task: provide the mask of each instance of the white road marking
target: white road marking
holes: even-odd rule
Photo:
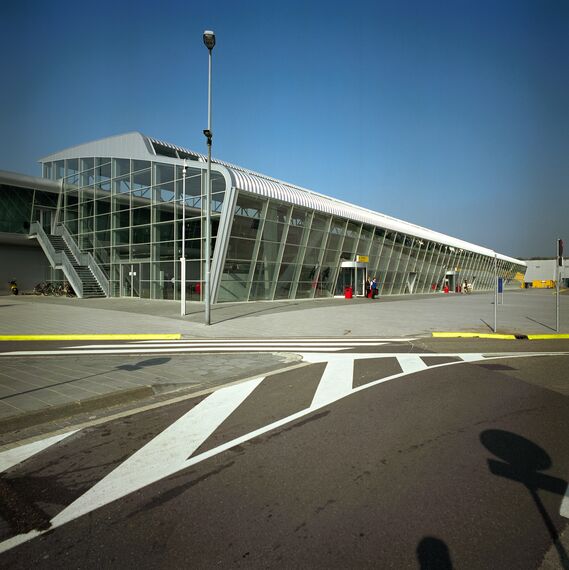
[[[405,355],[397,356],[397,360],[403,372],[409,374],[427,369],[428,365],[423,361],[419,355],[413,354],[409,354]]]
[[[293,343],[316,342],[323,343],[340,341],[353,343],[364,342],[379,342],[383,343],[390,342],[398,342],[415,341],[415,338],[377,338],[373,337],[369,338],[347,337],[327,337],[297,338],[291,337],[289,338],[263,338],[255,339],[247,338],[237,339],[233,338],[227,339],[205,339],[199,338],[189,339],[174,339],[167,341],[172,344],[194,342],[215,344],[223,342],[228,343],[258,342],[265,343],[272,342],[279,343]],[[158,342],[155,340],[141,340],[137,341],[131,341],[135,344],[145,344]]]
[[[352,390],[353,384],[354,364],[354,360],[357,355],[352,355],[352,359],[337,360],[329,361],[327,364],[312,401],[310,408],[317,408],[340,399],[344,396],[348,395]]]
[[[330,354],[325,352],[303,352],[299,353],[306,362],[314,363],[319,362],[326,362],[332,360],[357,359],[363,359],[404,358],[409,356],[413,358],[429,357],[433,356],[440,357],[456,357],[466,362],[485,360],[491,357],[491,354],[487,355],[479,353],[475,354],[467,353],[414,353],[414,354],[395,352],[391,353],[384,352],[372,353],[353,353],[339,352]],[[500,353],[499,358],[519,356],[523,353],[516,353],[506,354]],[[436,366],[441,366],[442,364],[429,366],[425,365],[424,368],[432,368]],[[566,353],[551,353],[554,355],[564,354]],[[444,363],[445,364],[455,364],[460,362]],[[528,355],[528,353],[523,354]]]
[[[0,553],[30,540],[115,500],[125,495],[116,496],[112,499],[99,492],[96,496],[91,493],[93,487],[53,519],[51,528],[45,531],[32,531],[26,534],[17,535],[0,543]],[[164,476],[169,476],[228,450],[312,413],[321,407],[312,406],[256,430],[181,462],[171,457],[166,457],[169,468],[163,470]],[[484,354],[458,353],[428,353],[429,356],[445,356],[461,358],[463,360],[438,364],[428,367],[433,368],[451,366],[481,360],[491,360],[505,358],[540,356],[556,356],[569,354],[564,352],[521,353],[488,353]],[[376,353],[364,354],[332,353],[301,353],[307,362],[340,361],[351,362],[355,359],[367,358],[371,359],[404,356],[400,353]],[[362,391],[386,382],[407,376],[407,372],[402,372],[373,381],[353,389],[339,398]],[[569,509],[568,489],[562,503],[561,514],[566,517]],[[128,462],[163,435],[160,434],[146,446],[134,454]],[[102,482],[115,474],[125,464],[121,464],[117,469],[96,485],[99,489]],[[141,474],[138,489],[150,483],[141,482],[148,478]],[[201,404],[217,393],[235,387],[231,386],[216,391]],[[244,401],[255,386],[238,402]],[[167,432],[177,424],[174,424],[165,430]],[[89,501],[84,500],[85,495],[89,495]],[[155,450],[160,455],[161,449]],[[124,494],[130,492],[123,489]],[[220,418],[219,424],[224,420]],[[111,491],[116,487],[111,486]],[[97,497],[102,502],[97,502]]]
[[[207,350],[216,348],[223,349],[232,349],[235,347],[281,347],[287,350],[298,347],[306,347],[310,348],[315,346],[327,349],[329,347],[339,347],[354,348],[362,346],[379,346],[386,343],[380,342],[350,342],[346,341],[322,342],[304,342],[300,343],[287,341],[283,342],[269,341],[245,341],[237,343],[219,343],[185,342],[181,343],[176,341],[176,343],[154,341],[151,343],[146,343],[142,345],[138,343],[114,345],[104,344],[87,345],[63,347],[63,349],[90,349],[131,348],[136,347],[139,351],[142,347],[145,351],[147,347],[155,348],[178,347],[202,347]]]
[[[214,353],[247,352],[251,353],[258,352],[303,352],[311,349],[305,346],[279,347],[258,347],[254,347],[212,348],[146,348],[142,347],[136,348],[131,348],[80,350],[76,349],[70,350],[66,349],[47,351],[16,351],[0,353],[0,356],[42,356],[65,355],[86,355],[109,354],[133,354],[138,355],[142,354],[169,353]],[[326,347],[329,351],[345,350],[345,347]],[[317,347],[316,349],[321,353],[322,347]]]
[[[210,395],[140,449],[61,512],[52,521],[52,525],[59,526],[93,510],[116,500],[179,471],[185,467],[187,460],[199,447],[221,424],[254,390],[263,381],[262,377],[236,385],[220,389]]]
[[[560,515],[569,518],[569,484],[566,489],[565,494],[562,500],[560,510]]]
[[[0,473],[2,473],[14,466],[20,463],[53,445],[74,434],[80,430],[75,430],[65,433],[56,435],[42,440],[29,443],[16,448],[10,449],[0,453]]]
[[[465,362],[472,362],[484,359],[483,355],[479,353],[464,353],[457,355],[458,356]]]

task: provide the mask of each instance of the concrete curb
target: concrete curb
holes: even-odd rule
[[[432,338],[474,338],[491,339],[514,340],[521,337],[524,338],[528,338],[524,335],[503,334],[489,333],[479,333],[457,332],[432,332]]]
[[[18,430],[27,428],[73,416],[77,414],[91,412],[109,406],[120,405],[130,403],[137,400],[141,400],[155,395],[154,389],[150,386],[143,386],[130,389],[118,391],[84,400],[67,403],[32,412],[19,414],[11,417],[0,419],[0,433],[4,434]]]
[[[432,338],[475,338],[490,339],[513,340],[546,340],[569,339],[569,334],[509,334],[487,333],[450,332],[432,332]]]
[[[531,334],[526,337],[530,340],[541,340],[564,339],[569,339],[569,334]]]

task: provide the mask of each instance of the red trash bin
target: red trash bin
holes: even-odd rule
[[[352,299],[353,297],[353,291],[352,287],[348,286],[349,287],[345,287],[344,292],[345,298],[348,299]]]

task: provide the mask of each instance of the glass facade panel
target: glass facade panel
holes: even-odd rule
[[[222,167],[214,164],[211,177],[213,265],[218,287],[213,293],[218,302],[330,297],[334,294],[342,260],[354,261],[357,255],[368,256],[367,273],[377,278],[381,294],[435,293],[452,281],[453,286],[465,279],[471,282],[474,289],[487,288],[493,285],[494,263],[493,258],[434,242],[406,233],[372,225],[367,217],[364,222],[345,218],[281,200],[233,189],[228,193]],[[65,179],[60,218],[83,251],[91,252],[109,279],[112,294],[158,299],[179,299],[182,285],[180,259],[183,248],[186,260],[186,291],[188,300],[203,300],[202,288],[204,277],[205,162],[188,159],[184,178],[181,161],[173,150],[169,158],[141,160],[124,157],[73,157],[43,164],[44,178]],[[37,191],[31,199],[20,190],[15,194],[4,188],[0,193],[0,231],[27,232],[31,221],[49,220],[58,207],[57,195]],[[517,273],[515,264],[499,261],[499,271],[508,281]],[[137,286],[124,280],[135,268],[138,276]],[[228,230],[222,239],[216,239],[220,226]],[[182,245],[182,218],[185,222],[185,241]]]
[[[0,188],[0,232],[17,233],[26,234],[29,232],[33,205],[34,191],[22,188]]]

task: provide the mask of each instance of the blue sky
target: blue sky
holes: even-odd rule
[[[213,153],[215,157],[515,256],[553,255],[556,237],[569,237],[569,2],[562,0],[357,1],[352,2],[293,0],[285,2],[247,1],[80,2],[23,0],[2,4],[0,46],[3,81],[0,91],[0,169],[38,174],[37,158],[78,143],[133,130],[206,153],[202,130],[207,125],[207,51],[201,37],[204,29],[214,29],[217,39],[214,56]]]

